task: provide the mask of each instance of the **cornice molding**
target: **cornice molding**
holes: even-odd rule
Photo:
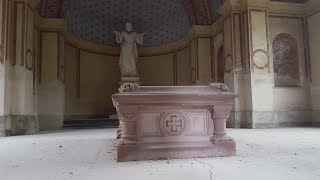
[[[35,8],[40,2],[40,0],[26,0],[27,3],[33,8]]]
[[[318,11],[320,11],[320,1],[318,0],[309,0],[309,2],[308,0],[306,4],[305,2],[305,9],[307,13],[305,14],[308,16],[313,14]]]
[[[269,14],[280,15],[299,17],[303,17],[313,13],[313,12],[318,11],[320,10],[320,1],[318,0],[310,0],[305,3],[294,3],[280,2],[268,0],[227,0],[223,5],[218,11],[222,16],[227,17],[231,15],[232,11],[244,11],[247,9],[267,9]]]

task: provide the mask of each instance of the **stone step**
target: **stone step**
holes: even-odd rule
[[[64,121],[63,129],[64,128],[73,128],[77,129],[77,128],[81,129],[92,128],[116,128],[119,126],[119,122],[117,119],[101,118],[82,118],[80,119],[69,119]]]

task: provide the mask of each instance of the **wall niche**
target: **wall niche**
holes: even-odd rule
[[[287,33],[280,33],[274,38],[273,43],[273,52],[274,74],[274,79],[275,87],[291,87],[300,86],[299,60],[298,48],[297,41],[293,36]]]

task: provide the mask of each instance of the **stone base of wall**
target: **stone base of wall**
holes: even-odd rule
[[[312,125],[315,127],[320,127],[320,110],[315,110],[317,111],[313,111],[312,116]]]
[[[251,121],[252,123],[252,112],[250,111],[239,111],[235,112],[231,112],[229,117],[227,121],[227,127],[230,128],[248,128],[248,125]]]
[[[5,116],[1,116],[0,119],[0,137],[2,137],[6,136],[6,117]]]
[[[288,111],[260,112],[256,112],[258,111],[252,112],[247,111],[245,112],[232,112],[227,122],[227,127],[232,128],[251,128],[255,129],[264,128],[270,128],[291,127],[310,127],[312,126],[312,111]],[[313,121],[316,124],[317,121]],[[320,125],[320,120],[319,123]]]
[[[39,124],[40,130],[58,130],[62,128],[64,119],[64,116],[60,115],[39,115]]]
[[[8,116],[7,118],[10,118],[12,127],[11,126],[10,133],[12,135],[31,135],[37,133],[39,130],[39,124],[36,117],[31,115],[16,115],[12,116]]]

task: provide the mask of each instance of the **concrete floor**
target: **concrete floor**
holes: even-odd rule
[[[137,162],[117,163],[115,160],[114,138],[116,133],[115,129],[84,130],[52,132],[30,136],[25,136],[0,138],[0,180],[38,180],[43,179],[52,180],[119,180],[126,179],[139,180],[148,179],[153,180],[157,179],[166,180],[207,180],[211,179],[218,180],[250,179],[269,180],[320,180],[320,129],[314,128],[294,128],[292,129],[270,129],[264,130],[230,129],[229,133],[237,142],[238,156],[232,157],[177,160],[151,161]]]

